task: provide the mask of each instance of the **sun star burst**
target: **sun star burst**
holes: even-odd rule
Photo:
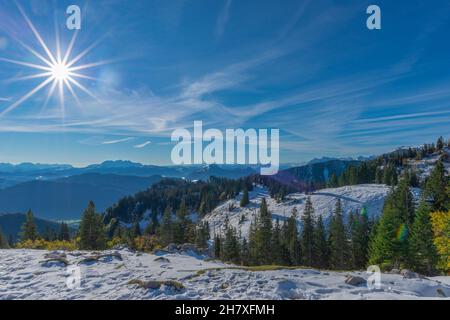
[[[42,78],[44,79],[41,83],[18,99],[5,109],[0,111],[0,116],[7,114],[18,107],[37,93],[49,85],[49,89],[44,104],[44,108],[56,91],[59,97],[60,105],[64,115],[65,96],[64,95],[67,89],[79,105],[79,99],[74,88],[75,87],[91,97],[97,99],[95,95],[86,87],[80,81],[80,79],[97,80],[80,72],[80,71],[106,64],[108,61],[102,61],[86,64],[78,64],[81,59],[85,56],[97,45],[99,41],[97,41],[84,50],[75,57],[71,57],[74,45],[79,31],[75,31],[63,55],[61,51],[61,43],[59,37],[59,31],[55,22],[56,46],[56,52],[51,51],[34,25],[28,17],[21,6],[17,5],[21,14],[34,35],[40,46],[42,53],[40,53],[18,39],[16,39],[24,48],[41,61],[41,64],[32,63],[0,57],[0,61],[14,64],[32,69],[38,70],[38,73],[16,78],[10,79],[10,81],[21,81]]]

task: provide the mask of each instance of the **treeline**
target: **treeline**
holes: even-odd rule
[[[415,148],[400,149],[380,156],[374,159],[364,161],[356,165],[351,165],[340,175],[332,174],[326,186],[330,188],[340,187],[348,185],[353,185],[370,183],[385,184],[391,186],[396,186],[399,181],[399,177],[402,167],[409,171],[408,174],[410,181],[410,186],[415,187],[422,187],[421,183],[415,171],[411,169],[407,169],[408,161],[413,159],[420,160],[437,152],[441,152],[441,159],[447,157],[446,153],[442,152],[445,147],[450,148],[450,139],[446,143],[442,136],[437,139],[436,144],[424,144],[423,146]]]
[[[375,221],[369,220],[364,207],[360,211],[347,213],[349,218],[344,219],[341,201],[337,200],[334,210],[326,228],[321,216],[314,218],[314,209],[309,197],[306,201],[300,226],[296,225],[298,213],[294,208],[289,219],[281,223],[277,220],[273,222],[265,200],[262,200],[259,212],[251,223],[248,237],[242,237],[240,231],[230,225],[227,217],[222,231],[214,235],[214,256],[222,260],[245,265],[295,265],[342,270],[365,268],[368,264],[376,264],[385,270],[408,268],[431,275],[438,270],[450,272],[450,179],[446,178],[443,163],[439,161],[427,180],[419,205],[416,207],[411,189],[411,178],[407,170],[399,180],[398,186],[393,188],[386,200],[380,219]]]
[[[233,198],[245,187],[251,190],[252,186],[245,178],[234,180],[222,178],[211,177],[208,181],[195,181],[195,182],[178,179],[165,179],[151,186],[148,190],[140,192],[132,196],[125,197],[109,208],[105,212],[104,220],[107,225],[113,218],[128,223],[141,220],[145,213],[149,213],[153,222],[156,222],[159,216],[163,214],[167,207],[177,211],[183,201],[183,203],[189,211],[196,211],[202,216],[214,209],[221,202]]]
[[[244,265],[267,265],[304,266],[328,269],[360,269],[366,266],[368,259],[368,252],[369,240],[373,224],[369,219],[364,208],[359,211],[351,212],[345,222],[341,202],[338,198],[327,228],[321,215],[315,218],[313,205],[309,196],[306,201],[300,225],[297,221],[299,214],[296,208],[293,209],[289,218],[281,223],[278,219],[273,223],[272,216],[267,207],[266,199],[262,199],[259,212],[251,223],[248,237],[242,237],[239,231],[228,223],[227,217],[222,231],[214,236],[214,256],[222,260]]]

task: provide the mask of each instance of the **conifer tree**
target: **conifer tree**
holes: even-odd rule
[[[240,246],[239,242],[235,228],[232,227],[228,225],[225,231],[224,241],[222,245],[221,260],[232,262],[236,264],[240,261]]]
[[[302,250],[301,249],[302,255],[302,263],[307,266],[313,266],[314,238],[314,224],[313,217],[314,211],[310,197],[308,197],[305,204],[304,211],[302,217],[302,228],[301,237],[300,241]]]
[[[246,265],[244,266],[250,265],[250,255],[248,242],[246,238],[244,237],[241,242],[241,253],[240,251],[241,261],[242,265]]]
[[[159,233],[161,241],[163,245],[167,245],[173,242],[174,237],[173,236],[173,230],[172,213],[171,209],[168,205],[164,211],[159,231]]]
[[[9,247],[8,242],[5,236],[2,231],[1,226],[0,228],[0,249],[4,249]]]
[[[266,200],[264,197],[261,202],[258,223],[256,231],[256,238],[257,256],[257,260],[259,264],[268,264],[271,262],[272,258],[271,244],[272,238],[272,218],[271,214],[268,210]]]
[[[105,249],[106,245],[106,232],[105,227],[103,223],[101,215],[95,212],[95,207],[94,202],[90,201],[82,216],[79,229],[80,243],[80,249],[85,250],[100,250]]]
[[[60,225],[60,231],[59,229],[58,239],[64,241],[70,241],[70,232],[68,224],[64,222],[63,221]]]
[[[370,255],[369,264],[378,264],[383,267],[400,268],[408,263],[408,236],[409,230],[405,215],[405,206],[401,206],[403,196],[399,189],[395,189],[386,199],[385,202],[380,220],[376,228],[376,233],[371,242]]]
[[[286,243],[287,250],[289,257],[289,264],[294,265],[299,265],[301,257],[301,251],[298,232],[297,225],[297,210],[294,206],[291,216],[288,220],[287,225],[286,239],[287,245]]]
[[[241,200],[240,202],[240,206],[242,207],[246,207],[249,203],[249,194],[248,189],[245,185],[243,192],[243,195]]]
[[[221,255],[221,239],[219,235],[215,234],[214,239],[213,247],[214,249],[214,256],[216,259],[220,259]]]
[[[272,237],[271,247],[272,253],[272,263],[274,263],[278,265],[282,265],[284,261],[283,262],[282,251],[282,246],[281,229],[280,224],[278,218],[273,228]]]
[[[314,256],[313,262],[313,266],[317,268],[328,268],[329,264],[329,250],[327,240],[326,232],[323,221],[321,214],[320,216],[319,214],[314,231],[314,242],[313,240],[314,245],[313,258]]]
[[[13,235],[11,234],[9,234],[8,239],[8,247],[10,248],[14,248],[15,245]]]
[[[345,227],[343,220],[342,204],[339,198],[336,203],[335,210],[331,219],[330,226],[329,236],[330,258],[330,264],[331,268],[336,269],[346,269],[348,266],[349,251]]]
[[[138,237],[140,237],[142,234],[139,222],[137,221],[136,220],[133,224],[131,232],[132,232],[132,236],[133,238]]]
[[[30,208],[26,215],[26,220],[24,224],[22,226],[21,236],[21,240],[24,241],[30,240],[33,241],[37,240],[39,236],[37,231],[37,227],[35,223],[33,213]]]
[[[357,212],[350,226],[351,234],[352,258],[353,267],[359,269],[363,268],[367,265],[370,230],[369,223],[365,207],[360,213]]]
[[[444,165],[442,160],[439,160],[436,164],[426,182],[424,194],[427,200],[431,202],[431,211],[443,211],[447,209],[450,204],[450,199],[446,189],[448,185],[446,180],[448,179],[445,175],[445,170]]]
[[[411,229],[411,234],[409,242],[410,249],[409,251],[412,257],[412,268],[417,271],[422,273],[431,274],[435,267],[437,260],[437,253],[433,241],[433,234],[432,225],[430,219],[430,207],[424,199],[422,199],[416,212],[414,222]]]
[[[337,177],[335,173],[333,173],[330,178],[329,182],[328,183],[328,187],[333,188],[335,188],[339,186],[339,182]]]

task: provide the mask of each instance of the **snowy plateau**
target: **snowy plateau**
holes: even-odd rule
[[[355,212],[365,207],[369,218],[380,216],[383,207],[384,201],[390,190],[390,187],[384,185],[370,184],[364,185],[346,186],[338,188],[323,189],[310,193],[312,194],[299,193],[289,194],[284,200],[280,202],[270,197],[266,188],[257,185],[252,192],[249,192],[250,204],[244,208],[240,207],[240,201],[241,195],[231,200],[226,201],[203,218],[203,219],[209,223],[211,234],[220,233],[223,229],[226,218],[227,216],[231,225],[241,232],[242,236],[247,236],[249,231],[250,225],[258,211],[262,198],[265,198],[274,221],[278,220],[281,222],[290,217],[293,209],[296,208],[298,212],[297,216],[299,227],[301,227],[300,222],[301,217],[307,197],[311,197],[315,217],[321,215],[325,222],[328,221],[334,209],[337,199],[341,199],[344,214],[346,215],[351,211]],[[420,189],[413,189],[414,198],[419,198]]]
[[[348,276],[357,276],[367,279],[368,275],[363,271],[347,272],[307,269],[284,269],[257,271],[213,261],[189,251],[183,251],[176,253],[158,252],[154,254],[140,253],[124,249],[113,251],[97,252],[78,251],[70,252],[51,252],[39,250],[14,250],[0,250],[0,299],[125,299],[129,300],[146,299],[312,299],[446,299],[450,296],[450,277],[414,278],[405,278],[399,274],[381,274],[381,288],[369,290],[365,283],[355,286],[345,283]],[[71,275],[66,271],[70,267],[80,267],[80,287],[70,288],[67,284],[67,278]]]

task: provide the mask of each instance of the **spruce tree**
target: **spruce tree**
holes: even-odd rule
[[[232,262],[236,264],[239,263],[240,259],[240,246],[239,242],[235,228],[232,227],[228,225],[225,231],[224,241],[222,245],[221,259],[227,262]]]
[[[30,240],[33,241],[37,240],[39,236],[37,231],[37,227],[35,223],[33,213],[30,208],[26,215],[26,220],[22,226],[21,235],[21,240],[24,241]]]
[[[85,250],[100,250],[105,249],[106,245],[106,232],[105,227],[103,223],[101,215],[95,212],[95,207],[94,202],[90,201],[82,216],[79,229],[80,243],[80,249]]]
[[[446,189],[448,185],[446,180],[448,179],[445,175],[445,170],[444,165],[442,160],[439,160],[436,164],[426,182],[424,193],[427,200],[431,202],[431,211],[443,211],[447,209],[450,204],[450,199]]]
[[[366,210],[364,207],[359,215],[357,212],[350,226],[351,234],[352,258],[353,267],[357,269],[361,269],[365,267],[367,263],[370,231],[370,228]]]
[[[60,231],[59,229],[58,239],[64,241],[70,241],[70,232],[69,227],[67,223],[62,222],[60,225]]]
[[[386,198],[381,217],[379,222],[376,228],[376,232],[371,242],[369,263],[381,265],[382,268],[390,267],[399,269],[402,266],[406,265],[408,261],[408,236],[409,228],[404,213],[405,210],[399,210],[399,198],[401,201],[403,197],[398,195],[400,190],[396,189]]]
[[[221,239],[219,235],[215,234],[214,239],[213,247],[214,251],[214,256],[216,259],[220,259],[221,255]]]
[[[246,266],[250,265],[250,258],[249,245],[247,239],[244,237],[241,242],[241,250],[240,254],[241,258],[241,263]]]
[[[274,263],[278,265],[283,265],[282,248],[281,229],[280,224],[278,219],[277,219],[273,229],[272,236],[271,248],[272,252],[272,263]]]
[[[8,242],[5,236],[2,231],[1,226],[0,228],[0,249],[4,249],[9,247]]]
[[[342,270],[348,268],[349,251],[345,227],[343,220],[342,204],[339,198],[336,203],[335,210],[331,219],[330,226],[329,236],[330,258],[330,264],[331,268],[336,269]]]
[[[12,234],[9,234],[8,239],[8,244],[9,248],[14,248],[15,244],[14,239]]]
[[[301,257],[301,251],[298,232],[297,225],[297,209],[294,207],[292,211],[291,217],[288,219],[286,237],[287,243],[286,245],[289,256],[289,265],[299,265]]]
[[[241,198],[240,205],[242,207],[246,207],[249,203],[249,195],[248,188],[246,187],[244,187],[242,199]]]
[[[437,253],[433,241],[433,234],[432,225],[430,219],[430,207],[424,199],[422,199],[416,212],[414,222],[411,229],[411,234],[409,242],[410,249],[410,253],[412,257],[412,268],[417,271],[422,273],[431,274],[435,267],[437,260]]]
[[[272,257],[271,243],[272,239],[272,217],[267,207],[266,199],[264,197],[261,202],[258,223],[256,232],[257,254],[257,259],[259,264],[267,264],[271,263]]]
[[[171,207],[167,206],[164,212],[159,230],[159,234],[162,244],[166,246],[167,245],[173,242],[173,229],[172,214]]]
[[[142,234],[139,222],[137,221],[136,220],[133,224],[132,229],[131,231],[132,235],[133,238],[140,237]]]
[[[316,224],[314,231],[314,239],[313,264],[314,267],[323,269],[329,267],[329,252],[327,240],[326,232],[322,217],[323,216],[319,215]]]
[[[303,214],[301,219],[302,221],[302,228],[301,237],[300,241],[302,250],[302,263],[307,266],[313,266],[314,238],[314,224],[313,217],[314,211],[310,196],[306,200]]]

